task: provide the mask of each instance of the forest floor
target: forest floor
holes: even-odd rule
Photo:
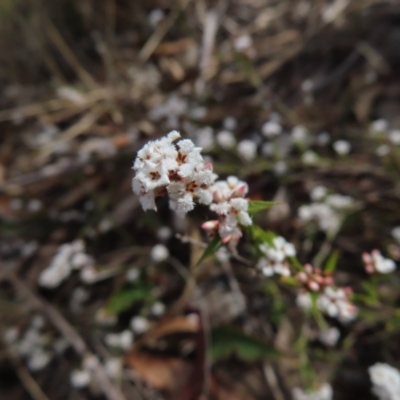
[[[0,6],[0,400],[125,399],[291,400],[293,388],[314,389],[329,381],[336,400],[373,399],[367,368],[379,361],[400,368],[400,274],[370,277],[363,268],[362,253],[377,249],[396,263],[400,258],[400,161],[400,6],[396,1],[360,0],[194,0],[105,0],[5,1]],[[131,188],[135,153],[147,142],[165,135],[174,128],[199,145],[220,176],[234,175],[247,182],[251,200],[276,201],[277,205],[256,215],[253,221],[267,231],[274,231],[295,245],[300,262],[322,267],[331,264],[337,284],[352,287],[359,316],[347,325],[328,317],[323,320],[341,336],[334,344],[319,340],[321,325],[296,305],[297,288],[277,279],[260,277],[251,260],[252,248],[244,236],[239,245],[239,256],[221,251],[195,268],[208,240],[200,227],[210,213],[202,206],[181,219],[169,210],[167,198],[157,200],[158,212],[144,212]],[[334,214],[335,221],[306,222],[299,211],[301,206],[318,203],[317,193],[319,189],[351,198],[350,211]],[[75,269],[44,283],[43,271],[54,263],[68,264],[77,253]]]

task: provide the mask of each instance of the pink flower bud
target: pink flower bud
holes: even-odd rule
[[[212,230],[217,229],[218,225],[219,225],[219,221],[217,220],[211,220],[206,222],[201,225],[202,229],[208,230]]]

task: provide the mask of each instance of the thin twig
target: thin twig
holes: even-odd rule
[[[8,348],[7,351],[8,358],[11,363],[12,364],[17,375],[22,384],[33,400],[50,400],[46,395],[32,376],[27,368],[22,364],[17,356],[14,351],[10,348]]]
[[[142,62],[146,62],[151,56],[158,45],[174,24],[182,11],[187,7],[191,0],[183,0],[180,7],[175,7],[172,11],[170,15],[160,24],[152,35],[147,41],[139,53],[139,58]]]
[[[30,303],[44,312],[53,324],[64,336],[77,353],[83,358],[90,357],[96,357],[90,350],[83,339],[69,322],[60,314],[58,310],[36,294],[17,276],[11,272],[7,277],[10,282],[12,282],[19,293],[28,298]],[[125,397],[118,387],[117,387],[110,381],[106,372],[102,364],[97,362],[93,367],[94,377],[100,390],[104,393],[105,397],[109,400],[125,400]]]

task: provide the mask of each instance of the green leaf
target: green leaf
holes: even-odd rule
[[[205,250],[200,258],[196,264],[196,266],[200,265],[207,257],[211,256],[222,246],[222,242],[220,238],[220,237],[217,236],[213,238],[207,246]]]
[[[324,271],[327,272],[334,272],[334,271],[336,268],[338,258],[339,254],[338,251],[336,251],[332,253],[325,265]]]
[[[247,361],[253,361],[259,359],[269,359],[277,357],[279,355],[278,351],[274,349],[272,345],[260,339],[246,334],[241,331],[231,327],[223,326],[213,330],[211,334],[211,355],[213,360],[225,359],[234,354],[241,359]]]
[[[256,225],[251,225],[250,227],[252,231],[253,237],[258,241],[263,243],[266,242],[269,246],[274,247],[273,240],[276,236],[277,235],[270,231],[266,231]]]
[[[275,205],[279,203],[278,202],[266,201],[249,201],[248,212],[249,214],[253,215],[258,212],[266,209],[270,208]]]
[[[128,309],[138,302],[148,299],[151,293],[151,288],[148,284],[143,284],[139,286],[129,284],[124,286],[114,293],[109,300],[106,309],[111,315],[116,315]]]

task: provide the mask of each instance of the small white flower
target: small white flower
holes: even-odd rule
[[[132,268],[128,270],[126,276],[127,281],[132,283],[137,281],[140,276],[140,270],[137,268]]]
[[[317,135],[316,141],[318,145],[322,146],[326,146],[330,142],[331,138],[330,134],[327,132],[321,132],[321,133]]]
[[[158,8],[156,8],[151,11],[148,16],[148,20],[150,24],[153,28],[155,27],[164,19],[165,15],[163,10]]]
[[[91,379],[91,375],[89,371],[87,370],[73,370],[71,373],[70,380],[72,387],[73,387],[77,389],[82,389],[86,387],[90,384]]]
[[[345,140],[339,140],[333,143],[333,147],[336,153],[340,155],[345,155],[349,154],[350,150],[351,150],[351,146],[349,142]]]
[[[302,160],[305,164],[309,165],[313,165],[317,163],[319,159],[317,154],[314,151],[310,150],[305,151],[302,156]]]
[[[374,394],[382,400],[400,400],[400,371],[393,367],[387,364],[383,363],[376,363],[368,369],[369,374],[371,380],[373,384],[373,390]]]
[[[313,201],[320,201],[323,199],[324,199],[327,194],[327,188],[323,186],[317,186],[313,188],[310,193],[310,196]]]
[[[282,126],[277,122],[272,120],[270,120],[263,124],[261,131],[262,133],[265,137],[270,138],[277,136],[281,134],[283,130]]]
[[[283,160],[276,162],[276,164],[274,166],[274,172],[279,176],[280,176],[286,173],[288,168],[287,163],[284,161]]]
[[[121,376],[122,372],[122,360],[119,358],[109,358],[111,359],[107,359],[104,366],[107,374],[110,378],[117,379]]]
[[[340,332],[338,328],[334,327],[329,327],[329,328],[321,330],[319,333],[318,337],[321,342],[327,346],[332,347],[336,345],[340,337]]]
[[[299,388],[298,387],[294,388],[292,392],[293,400],[333,400],[333,391],[331,385],[327,383],[324,383],[318,390],[314,391],[308,391],[306,392]]]
[[[240,157],[247,161],[251,161],[252,160],[256,157],[257,149],[257,145],[254,141],[245,139],[239,142],[237,148],[238,153]]]
[[[210,150],[214,147],[214,131],[212,127],[206,126],[206,127],[198,129],[196,132],[195,141],[197,145],[197,146],[201,147],[206,152]]]
[[[152,249],[150,254],[152,259],[157,262],[161,262],[165,260],[169,257],[169,252],[167,248],[167,247],[162,244],[156,244]]]
[[[306,142],[308,138],[308,133],[307,129],[303,126],[299,125],[300,126],[295,126],[292,130],[291,135],[292,141],[296,143],[302,143],[302,144]]]
[[[223,125],[224,129],[228,130],[229,131],[233,131],[237,126],[237,121],[234,117],[228,116],[223,121]]]
[[[160,302],[157,302],[153,304],[151,308],[151,313],[155,316],[159,317],[163,315],[165,312],[165,306],[164,304]]]
[[[46,351],[42,348],[38,347],[40,348],[35,348],[32,353],[28,355],[27,365],[29,369],[30,370],[34,372],[39,371],[46,367],[50,362],[53,356],[50,352]]]
[[[218,133],[216,137],[217,142],[221,148],[225,149],[229,149],[233,148],[236,144],[236,140],[234,135],[231,131],[225,130],[223,130]]]
[[[149,329],[150,325],[149,321],[145,318],[141,316],[137,316],[132,318],[130,324],[133,331],[135,333],[139,335],[144,333]]]
[[[400,243],[400,226],[396,226],[398,227],[393,228],[391,232],[392,236],[396,241]]]
[[[396,129],[391,131],[390,131],[388,135],[390,142],[395,145],[400,145],[400,129]]]
[[[236,51],[240,52],[244,51],[252,46],[253,42],[251,36],[249,35],[240,35],[234,39],[234,47]]]
[[[383,144],[378,147],[377,147],[375,151],[377,156],[383,157],[389,154],[390,152],[390,147],[388,145],[384,144]]]
[[[373,121],[371,125],[370,126],[370,131],[373,133],[383,133],[387,131],[388,127],[388,121],[384,119],[378,119],[374,121]]]
[[[393,272],[396,268],[396,264],[393,260],[383,257],[379,250],[374,249],[370,254],[364,252],[362,256],[366,271],[369,273],[376,273],[387,274]]]

